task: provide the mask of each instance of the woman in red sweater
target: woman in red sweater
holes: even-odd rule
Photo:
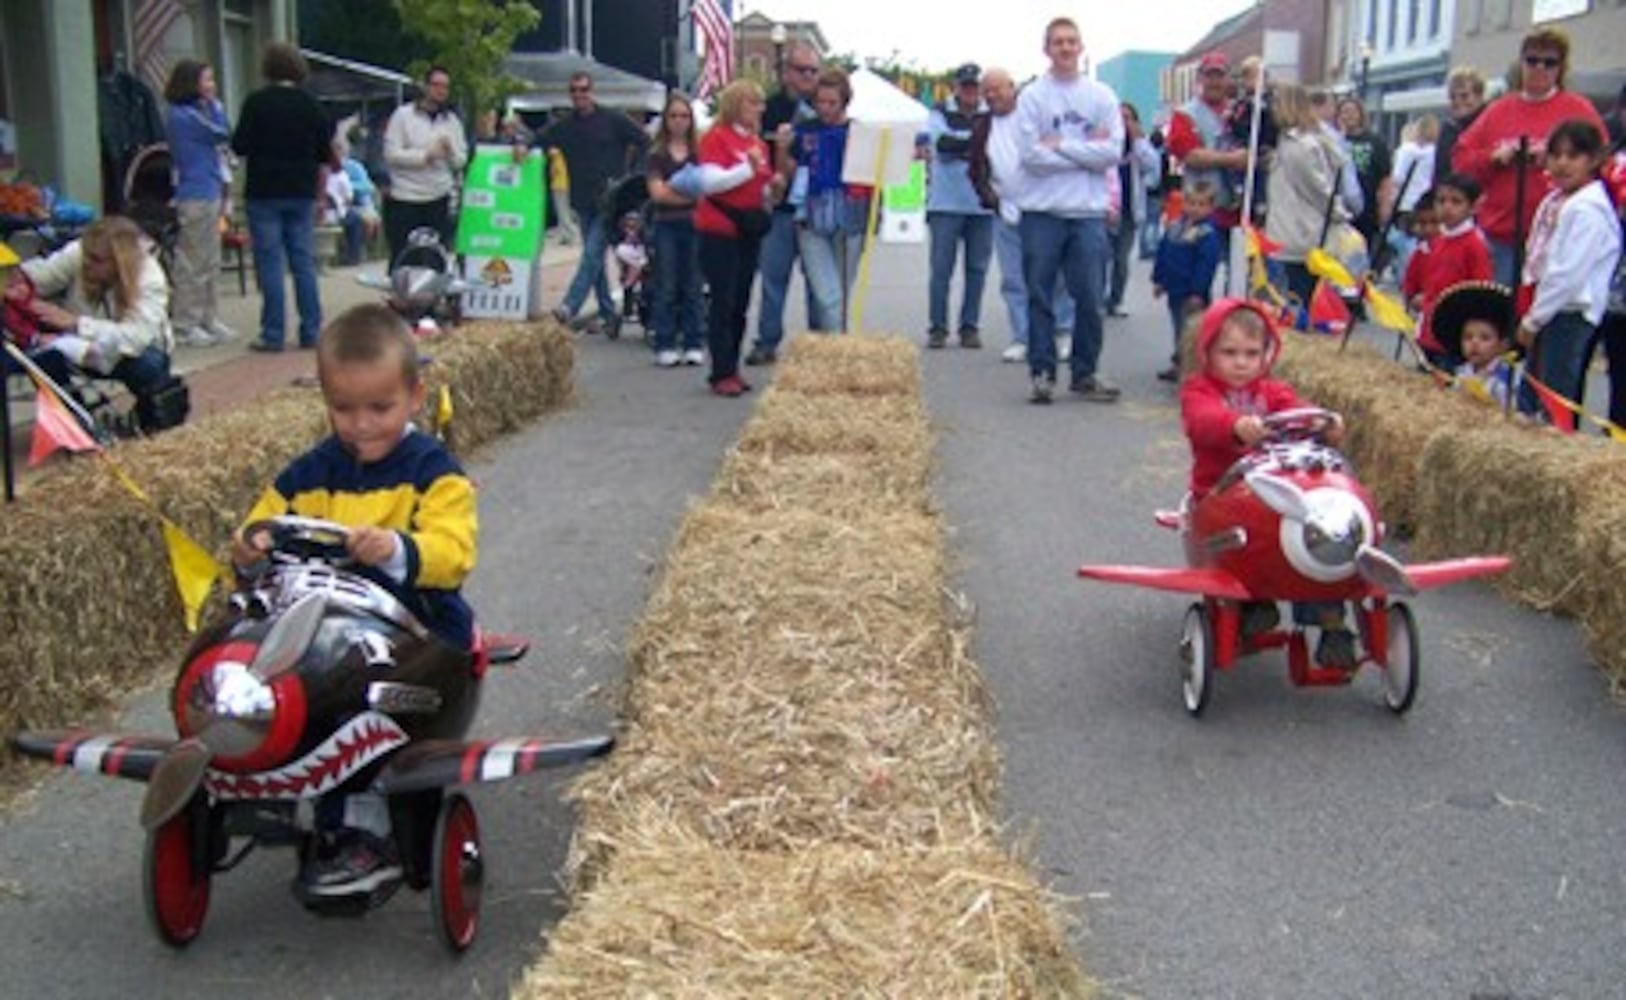
[[[708,194],[697,203],[694,216],[700,266],[709,286],[708,344],[711,358],[710,386],[715,395],[734,397],[750,389],[737,372],[752,284],[756,275],[761,239],[771,224],[768,207],[780,194],[767,147],[759,134],[765,102],[760,85],[743,78],[730,84],[719,95],[718,120],[699,142],[698,163],[715,165],[728,173],[721,181],[708,185]]]
[[[1539,27],[1527,33],[1521,43],[1520,90],[1502,96],[1488,106],[1458,140],[1452,155],[1452,169],[1475,178],[1485,191],[1478,209],[1478,221],[1488,240],[1498,282],[1517,288],[1522,278],[1513,273],[1515,240],[1528,237],[1535,209],[1552,187],[1544,169],[1546,137],[1559,122],[1572,118],[1585,118],[1603,131],[1602,120],[1588,99],[1563,89],[1570,46],[1567,34],[1557,28]],[[1515,219],[1519,170],[1519,139],[1528,140],[1523,176],[1522,220]]]

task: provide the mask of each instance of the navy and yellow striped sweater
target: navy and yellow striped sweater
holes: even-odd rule
[[[246,523],[287,513],[323,519],[354,527],[371,526],[392,529],[400,535],[406,558],[406,580],[399,584],[374,569],[362,568],[362,572],[400,597],[438,636],[464,650],[473,647],[473,612],[458,589],[476,563],[478,526],[473,485],[454,458],[432,436],[410,429],[398,446],[378,462],[362,464],[332,435],[292,462],[276,479],[251,509]]]

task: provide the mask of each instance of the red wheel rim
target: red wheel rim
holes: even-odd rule
[[[478,824],[475,812],[467,800],[459,796],[448,805],[443,828],[440,854],[438,858],[441,891],[439,903],[444,931],[451,946],[460,951],[468,948],[477,933],[481,883],[483,876]]]
[[[189,808],[168,821],[152,834],[148,876],[151,911],[160,935],[170,944],[185,945],[200,933],[210,899],[210,880],[207,875],[196,877],[193,870],[194,840],[193,834],[194,812]]]

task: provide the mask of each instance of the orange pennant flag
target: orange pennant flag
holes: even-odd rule
[[[72,452],[100,451],[101,447],[72,414],[52,389],[37,383],[34,424],[28,465],[36,468],[58,449],[66,449]]]
[[[1562,433],[1571,434],[1575,433],[1574,405],[1568,400],[1534,377],[1527,374],[1526,381],[1536,394],[1547,414],[1552,425]]]
[[[1282,249],[1282,244],[1269,240],[1258,229],[1246,223],[1244,227],[1248,256],[1273,256]]]

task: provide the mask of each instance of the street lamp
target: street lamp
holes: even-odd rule
[[[783,70],[784,66],[783,59],[784,48],[787,40],[787,31],[783,23],[776,22],[772,26],[770,33],[770,39],[773,45],[775,72],[776,78],[783,76]]]
[[[1369,68],[1374,52],[1373,48],[1369,41],[1363,39],[1359,49],[1359,56],[1360,60],[1357,93],[1363,104],[1366,103]]]

